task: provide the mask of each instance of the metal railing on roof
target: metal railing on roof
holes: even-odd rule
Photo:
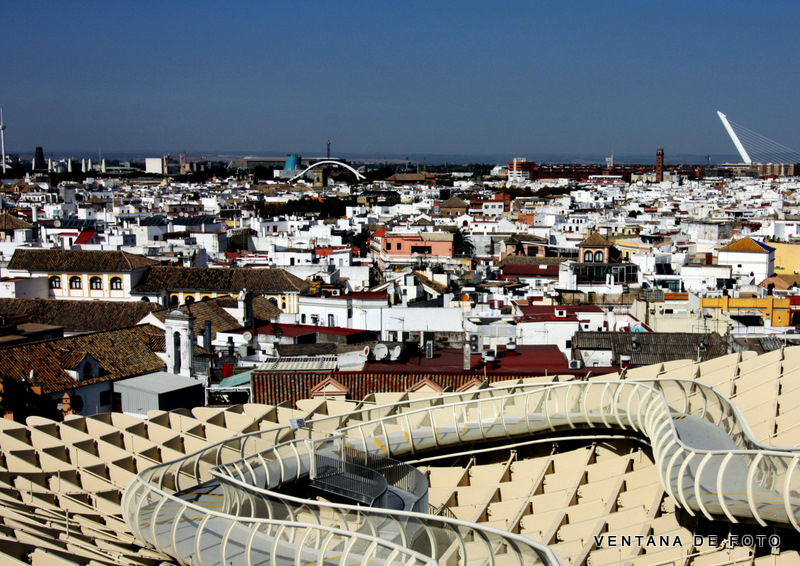
[[[175,461],[155,466],[139,474],[124,495],[122,509],[136,536],[183,562],[218,564],[234,556],[250,565],[267,559],[260,549],[271,548],[268,559],[287,564],[302,562],[310,549],[336,563],[372,559],[378,552],[385,562],[421,563],[450,560],[465,564],[473,552],[494,557],[507,555],[519,564],[559,564],[559,560],[551,550],[526,538],[484,526],[427,514],[329,504],[281,494],[281,486],[307,473],[311,452],[295,435],[307,435],[312,442],[329,443],[331,429],[342,435],[349,449],[391,458],[426,450],[575,428],[633,430],[649,439],[661,481],[670,496],[690,513],[737,522],[742,519],[800,528],[800,450],[765,447],[754,440],[736,407],[712,387],[692,380],[662,379],[649,381],[625,381],[522,384],[364,408],[350,415],[358,423],[340,428],[342,415],[307,420],[307,429],[274,428],[226,440]],[[222,504],[214,508],[197,493],[215,479],[223,492]],[[691,430],[708,432],[717,450],[692,446]],[[187,500],[187,496],[197,496],[199,504]],[[331,549],[347,550],[335,555]]]

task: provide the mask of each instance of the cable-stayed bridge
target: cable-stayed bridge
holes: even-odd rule
[[[741,157],[743,163],[750,165],[754,163],[766,164],[771,163],[800,163],[800,152],[770,139],[728,119],[724,113],[717,111],[718,115]]]

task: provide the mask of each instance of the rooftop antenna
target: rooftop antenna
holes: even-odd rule
[[[2,166],[3,174],[7,173],[6,172],[6,166],[5,145],[5,141],[4,132],[6,128],[3,120],[2,113],[2,108],[0,108],[0,144],[2,147]]]
[[[331,142],[328,138],[327,143],[327,158],[329,161],[331,156],[330,152],[330,148]]]

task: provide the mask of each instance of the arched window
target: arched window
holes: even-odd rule
[[[110,288],[113,290],[122,290],[123,288],[123,282],[121,277],[112,277],[110,281]]]
[[[603,252],[601,251],[596,251],[594,254],[594,261],[599,263],[604,261]]]
[[[591,251],[587,251],[585,252],[584,253],[584,262],[592,262],[593,258],[593,254]]]
[[[185,299],[185,303],[186,305],[190,305],[194,303],[195,302],[195,298],[192,296],[187,296]]]
[[[174,308],[179,306],[179,296],[177,295],[172,295],[170,298],[170,307]]]
[[[90,278],[90,289],[93,290],[102,290],[103,286],[101,277],[95,276],[94,276]]]
[[[81,277],[77,276],[73,276],[69,278],[69,285],[70,289],[82,289],[82,281]]]
[[[58,276],[53,276],[49,278],[49,287],[52,289],[61,289],[61,278]]]

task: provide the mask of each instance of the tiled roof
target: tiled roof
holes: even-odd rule
[[[779,274],[773,277],[770,277],[759,283],[760,287],[768,288],[770,284],[773,284],[775,289],[780,290],[786,290],[793,286],[800,286],[800,275]]]
[[[94,230],[86,230],[81,232],[79,236],[75,241],[75,245],[84,245],[89,243],[94,235],[98,232]]]
[[[41,384],[43,395],[68,390],[76,386],[115,380],[165,369],[164,361],[152,350],[151,342],[159,337],[163,343],[163,331],[150,325],[141,325],[123,329],[84,334],[71,337],[26,344],[0,349],[0,375],[20,381],[26,380],[33,369],[33,382]],[[77,383],[66,371],[75,361],[71,351],[90,355],[100,363],[101,373],[99,377],[87,379]]]
[[[452,196],[440,204],[440,208],[469,208],[469,204],[463,200],[456,196]]]
[[[761,253],[767,253],[775,251],[775,248],[753,239],[749,237],[745,237],[726,246],[720,249],[720,251],[740,252]]]
[[[24,229],[28,229],[32,228],[32,224],[8,212],[4,212],[0,214],[0,230],[4,231],[9,230]]]
[[[538,275],[554,277],[558,277],[559,271],[559,266],[552,264],[519,264],[509,263],[502,266],[502,271],[503,275],[512,276],[534,276]]]
[[[243,289],[259,293],[298,292],[306,290],[310,284],[281,269],[218,268],[156,266],[151,267],[140,282],[131,292],[133,294],[158,293],[165,289],[173,290],[222,291],[237,292]]]
[[[501,267],[509,265],[559,265],[568,259],[563,257],[523,256],[509,255],[502,259],[498,265]]]
[[[528,234],[519,234],[515,233],[505,240],[505,243],[509,244],[526,243],[536,243],[545,244],[549,241],[545,238]]]
[[[688,358],[707,360],[727,354],[727,342],[717,333],[701,334],[697,333],[661,332],[657,333],[641,332],[589,332],[576,332],[572,339],[572,348],[578,350],[612,350],[612,365],[619,366],[619,355],[631,355],[631,365],[647,365]],[[700,345],[705,339],[705,346]]]
[[[63,326],[68,331],[98,331],[124,328],[136,325],[148,314],[161,308],[155,303],[136,301],[96,301],[32,299],[0,299],[0,314],[26,314],[33,323]]]
[[[253,314],[256,320],[265,321],[271,321],[275,319],[284,312],[263,295],[256,295],[253,299]],[[215,299],[218,305],[226,309],[238,309],[238,299],[229,295],[225,295]]]
[[[195,317],[194,330],[197,336],[201,335],[205,330],[205,324],[207,320],[211,320],[212,340],[216,338],[217,332],[223,332],[241,327],[241,325],[235,317],[226,312],[222,306],[216,300],[194,302],[188,310],[185,305],[178,308],[183,312],[190,310],[191,314]],[[152,313],[161,323],[165,323],[165,317],[176,308],[167,308]]]
[[[51,249],[17,249],[8,265],[8,270],[21,270],[74,273],[97,272],[112,273],[127,272],[146,267],[157,265],[158,262],[143,256],[120,251],[73,250]]]
[[[427,378],[444,388],[451,387],[455,390],[476,378],[492,383],[515,378],[559,374],[583,375],[590,370],[596,375],[612,371],[606,368],[592,368],[581,370],[570,370],[565,357],[556,345],[519,345],[516,354],[499,358],[500,365],[487,369],[463,370],[463,351],[459,348],[437,350],[434,359],[426,359],[423,354],[418,358],[414,357],[405,362],[393,362],[388,364],[377,361],[368,361],[362,371],[338,371],[330,373],[349,390],[351,399],[362,399],[371,393],[408,391],[419,381]],[[311,390],[326,376],[311,372],[285,373],[266,371],[261,367],[253,370],[251,382],[255,402],[268,404],[293,403],[300,399],[308,398]],[[470,357],[473,364],[477,364],[481,356],[475,355]]]
[[[275,320],[283,311],[262,295],[260,295],[253,298],[253,314],[256,319],[261,320]]]
[[[576,245],[579,247],[590,247],[594,248],[599,247],[612,247],[613,243],[608,240],[597,232],[595,232],[581,242]]]
[[[153,352],[166,353],[166,341],[165,334],[149,336],[148,340],[148,345]],[[206,349],[196,344],[193,347],[193,352],[195,357],[208,357],[212,355],[211,351]]]

